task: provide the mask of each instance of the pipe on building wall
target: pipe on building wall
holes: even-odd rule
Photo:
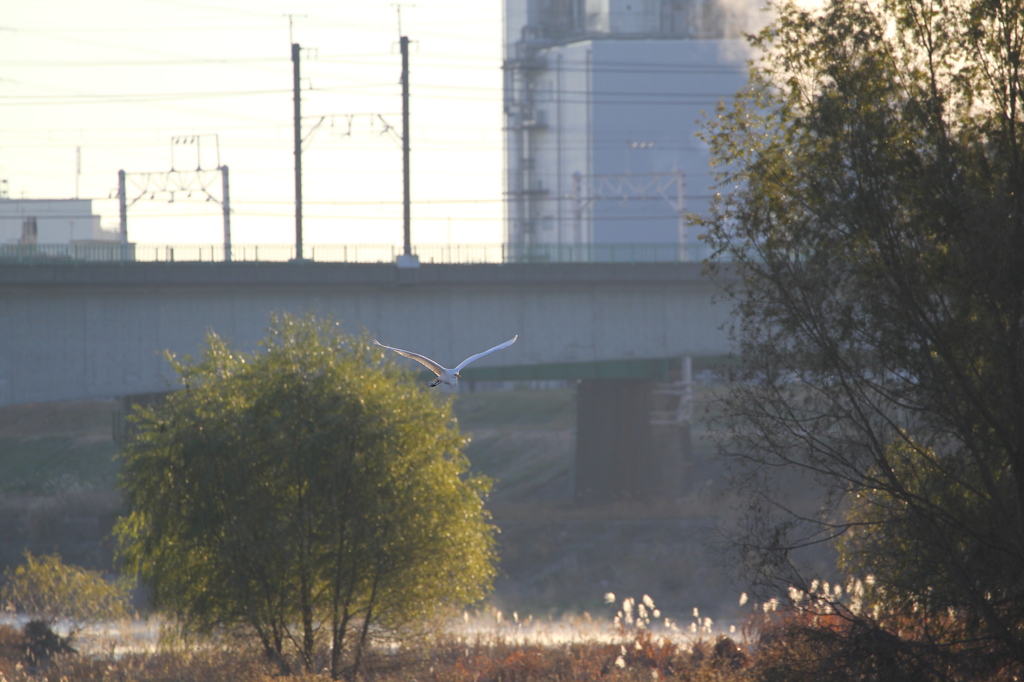
[[[560,51],[556,57],[556,100],[555,104],[556,110],[556,190],[557,194],[556,209],[557,233],[556,239],[559,246],[563,243],[563,205],[564,199],[562,181],[563,173],[562,150],[563,145],[562,96],[562,66],[563,56]]]

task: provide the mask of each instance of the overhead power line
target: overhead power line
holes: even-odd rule
[[[154,93],[122,94],[38,95],[8,96],[0,100],[0,106],[78,105],[85,104],[105,104],[168,101],[187,99],[197,99],[265,95],[278,95],[289,91],[277,89],[273,90],[229,91],[178,93]]]
[[[169,102],[183,100],[210,99],[287,94],[288,90],[268,90],[264,91],[213,92],[201,93],[156,93],[145,95],[71,95],[5,97],[0,100],[0,106],[56,106]],[[637,103],[652,106],[701,105],[713,105],[728,94],[674,94],[662,92],[605,94],[598,92],[589,97],[581,91],[570,97],[560,97],[561,104],[620,104],[625,105]],[[500,103],[502,99],[500,93],[477,96],[458,94],[443,94],[426,92],[417,96],[423,99],[450,101],[471,101]],[[367,86],[354,86],[350,88],[318,88],[308,92],[345,92],[358,95],[380,95],[381,93],[357,92],[358,88]],[[460,88],[442,86],[423,86],[427,89],[464,90]]]
[[[266,63],[282,63],[282,59],[267,57],[239,57],[235,58],[191,58],[156,60],[110,60],[82,61],[58,60],[36,61],[0,61],[0,67],[16,68],[59,68],[63,69],[72,67],[83,68],[113,67],[120,68],[148,68],[156,66],[173,66],[231,64]]]

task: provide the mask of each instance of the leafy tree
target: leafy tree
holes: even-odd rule
[[[470,475],[449,402],[438,402],[365,338],[343,336],[333,324],[286,316],[275,320],[257,353],[240,353],[211,333],[200,361],[171,359],[186,389],[172,394],[164,406],[137,410],[137,434],[125,450],[120,483],[130,512],[117,527],[126,564],[152,588],[156,607],[179,616],[187,627],[202,632],[237,629],[256,635],[267,654],[287,671],[292,651],[305,671],[313,671],[317,646],[329,644],[332,676],[356,676],[363,651],[375,633],[401,634],[446,609],[479,600],[489,589],[494,572],[494,530],[482,505],[490,481]]]
[[[729,439],[722,443],[752,501],[734,547],[763,585],[807,587],[806,567],[797,559],[796,548],[837,538],[842,569],[878,578],[885,608],[917,623],[921,641],[989,647],[1008,660],[1024,663],[1024,149],[1022,104],[1024,4],[1021,0],[831,0],[818,12],[781,2],[775,22],[752,40],[762,56],[752,65],[750,84],[703,130],[717,165],[722,190],[703,222],[716,253],[710,269],[723,277],[737,310],[733,330],[743,362],[723,399]],[[823,497],[803,506],[781,494],[775,472],[796,471],[822,488]]]

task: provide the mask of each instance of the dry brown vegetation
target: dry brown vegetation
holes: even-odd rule
[[[409,644],[397,650],[372,650],[357,679],[367,682],[518,682],[549,681],[572,682],[635,682],[657,680],[688,682],[887,682],[892,681],[1011,682],[1022,672],[993,665],[983,649],[926,649],[868,621],[809,615],[806,611],[782,610],[749,620],[736,640],[726,636],[663,639],[649,630],[618,630],[618,639],[583,638],[567,643],[527,643],[499,635],[460,637],[450,634]],[[9,682],[42,682],[128,680],[135,682],[211,682],[216,681],[261,682],[280,677],[279,669],[255,649],[241,644],[177,646],[153,653],[115,654],[114,650],[95,654],[60,653],[38,661],[31,656],[25,634],[9,626],[0,626],[0,679]],[[326,673],[294,675],[286,679],[330,679]]]
[[[728,682],[755,679],[755,668],[745,649],[725,636],[715,641],[699,640],[686,644],[668,642],[645,632],[616,644],[594,640],[555,645],[517,643],[500,637],[482,637],[469,641],[452,636],[408,646],[394,652],[375,651],[367,661],[358,679],[385,682],[416,680],[464,682],[554,680],[574,681],[603,680],[619,682],[659,679]],[[125,680],[149,682],[233,680],[237,682],[257,682],[279,676],[279,668],[262,657],[256,650],[244,647],[203,647],[142,654],[112,655],[57,654],[45,661],[35,661],[28,656],[26,639],[10,626],[0,626],[0,678],[13,682],[72,680],[76,681]],[[328,679],[326,673],[318,675],[294,675],[290,679]]]

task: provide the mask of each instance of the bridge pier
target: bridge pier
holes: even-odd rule
[[[668,393],[652,380],[638,379],[580,380],[577,393],[577,437],[574,480],[574,498],[577,503],[588,504],[621,500],[648,501],[674,499],[685,491],[685,469],[691,458],[690,422],[688,412],[685,419],[666,419],[658,417],[672,411]],[[687,399],[680,393],[678,401]]]

